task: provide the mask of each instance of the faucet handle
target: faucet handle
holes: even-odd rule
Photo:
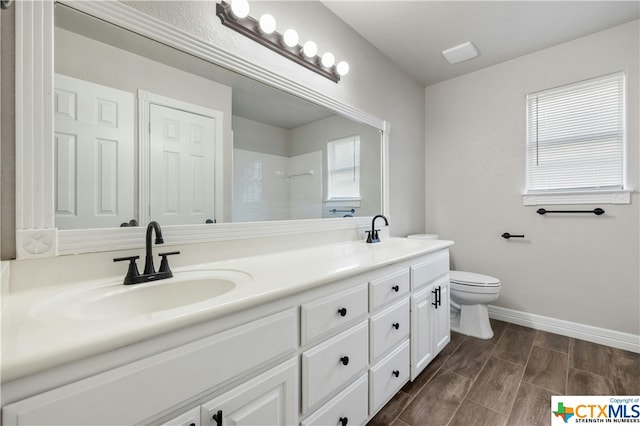
[[[368,235],[367,236],[366,243],[371,243],[373,242],[372,237],[372,231],[368,230],[364,232]]]
[[[170,268],[168,263],[167,256],[180,254],[180,251],[175,251],[171,252],[159,253],[159,255],[162,259],[158,273],[169,273],[168,277],[171,277],[172,275]]]
[[[139,259],[139,256],[131,256],[127,257],[113,258],[114,262],[126,261],[130,261],[127,273],[124,279],[124,285],[132,284],[136,283],[135,279],[139,276],[139,272],[137,266],[136,260]]]

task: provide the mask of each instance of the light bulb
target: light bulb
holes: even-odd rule
[[[294,47],[298,44],[299,38],[298,34],[295,30],[291,29],[287,29],[284,33],[283,38],[285,44],[289,47]]]
[[[240,18],[244,18],[248,16],[249,12],[249,5],[247,0],[232,0],[231,3],[231,8],[232,12],[236,17]]]
[[[261,31],[266,34],[270,34],[274,32],[276,27],[276,23],[275,19],[272,15],[268,14],[265,14],[260,17],[259,24]]]
[[[337,65],[337,73],[342,76],[347,74],[349,71],[349,64],[345,61],[340,61]]]
[[[327,53],[324,53],[321,59],[321,62],[323,66],[329,68],[333,66],[335,62],[335,58],[333,54],[329,52],[325,52]]]
[[[304,44],[303,49],[303,51],[304,55],[310,58],[314,57],[317,53],[318,48],[317,47],[316,43],[312,41],[308,41]]]

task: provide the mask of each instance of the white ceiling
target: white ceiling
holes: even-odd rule
[[[418,82],[427,85],[442,81],[621,24],[640,18],[640,1],[419,1],[360,1],[324,0],[323,4],[370,42]],[[479,52],[479,57],[452,65],[445,60],[441,53],[445,49],[467,42],[472,40]]]

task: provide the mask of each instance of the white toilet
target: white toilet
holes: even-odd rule
[[[493,277],[470,272],[458,271],[450,271],[450,307],[451,329],[459,333],[483,339],[489,339],[493,337],[493,332],[490,324],[488,312],[488,304],[497,300],[499,295],[501,285],[499,280]],[[407,237],[414,239],[438,239],[436,234],[414,234]]]
[[[494,277],[463,271],[450,271],[450,298],[451,330],[467,335],[483,339],[489,339],[493,337],[493,332],[490,324],[488,312],[488,304],[497,300],[500,292],[500,281]]]

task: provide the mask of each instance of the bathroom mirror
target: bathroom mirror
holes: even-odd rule
[[[160,219],[167,242],[181,244],[338,230],[355,230],[367,227],[373,214],[388,213],[387,175],[388,123],[241,57],[237,57],[182,30],[116,1],[78,2],[63,0],[59,2],[17,2],[16,9],[16,250],[18,258],[82,253],[142,247],[144,226],[119,226],[141,224],[155,216],[149,201],[163,200],[162,207],[171,206],[170,195],[188,192],[213,194],[212,207],[194,220],[170,221],[171,209],[165,209]],[[154,110],[167,107],[174,113],[188,112],[191,117],[212,119],[215,123],[203,132],[199,123],[188,123],[190,142],[214,138],[215,145],[203,147],[214,160],[200,164],[175,162],[166,154],[176,147],[166,142],[159,150],[150,138],[148,127],[157,126],[169,139],[178,135],[177,126],[167,125],[182,120],[172,115],[165,121],[154,121]],[[141,72],[116,58],[99,58],[101,65],[86,60],[91,52],[76,51],[72,58],[61,59],[52,42],[59,38],[93,45],[100,42],[105,56],[120,51],[181,77],[166,83],[150,69],[142,82],[129,83],[125,77]],[[93,114],[113,130],[133,109],[124,137],[115,133],[93,134],[94,146],[84,158],[72,137],[75,130],[57,126],[57,117],[83,113],[89,104],[98,105]],[[255,174],[266,169],[255,157],[272,159],[268,176],[292,186],[315,179],[319,182],[312,203],[289,196],[295,189],[279,189],[282,199],[264,209],[264,186],[259,191]],[[92,212],[83,224],[63,224],[62,217],[77,207],[76,185],[87,185]],[[194,176],[207,175],[207,185],[184,187],[167,177],[184,167],[191,168]],[[360,195],[329,187],[329,171],[334,172],[334,183],[353,175],[358,168]],[[250,107],[260,106],[258,113],[285,112],[284,117],[295,120],[291,123],[261,122],[264,116],[252,115]],[[237,197],[233,184],[244,169],[247,197]],[[336,165],[343,152],[351,159],[351,168],[327,166],[329,156]],[[91,97],[83,99],[74,94],[74,86],[88,86]],[[92,81],[82,73],[83,67],[102,74],[103,80]],[[274,138],[266,130],[282,136],[279,147],[267,147],[266,140]],[[129,209],[112,223],[113,209],[123,204]],[[100,178],[77,180],[82,167]],[[122,106],[111,98],[111,92],[122,95]],[[121,139],[129,141],[126,149],[117,147]],[[248,138],[258,132],[265,142]],[[116,181],[128,183],[122,193]],[[297,143],[301,139],[314,142],[313,146]],[[87,15],[80,21],[75,21],[79,11]],[[234,169],[234,160],[248,167]],[[290,167],[298,159],[301,169]],[[359,154],[359,164],[355,164],[354,152]],[[247,208],[236,208],[241,200]],[[186,84],[189,79],[203,84]],[[288,203],[280,201],[289,193]],[[116,73],[113,64],[121,64]]]
[[[75,229],[113,227],[156,220],[163,224],[173,225],[372,216],[382,211],[382,138],[379,129],[344,117],[330,110],[101,20],[59,3],[55,5],[54,110],[55,155],[54,166],[55,226],[60,229]]]

